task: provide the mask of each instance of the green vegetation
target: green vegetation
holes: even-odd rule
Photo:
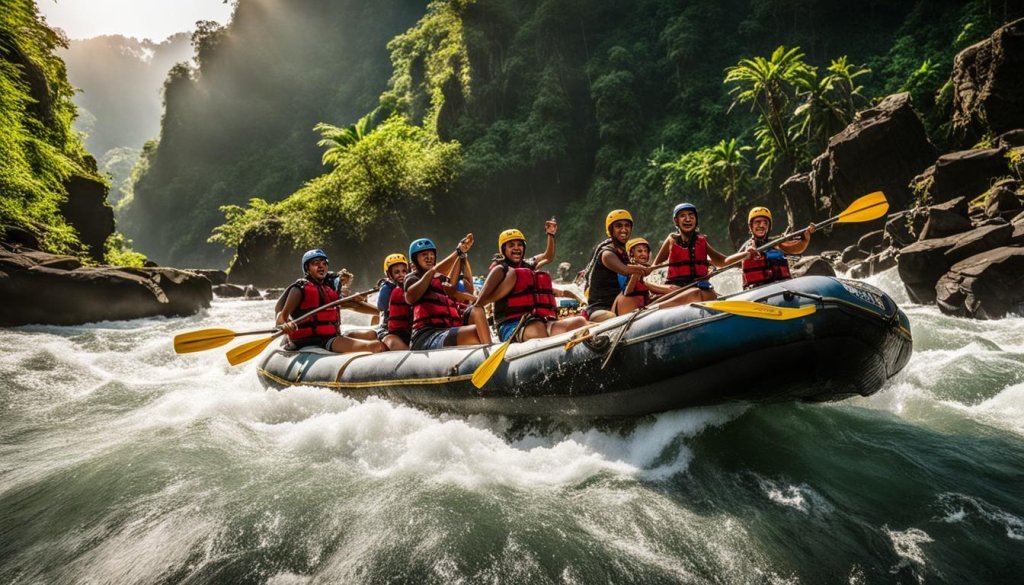
[[[71,101],[73,90],[67,80],[63,62],[54,55],[55,48],[66,45],[66,41],[37,17],[34,3],[29,0],[11,0],[0,13],[0,235],[12,228],[23,229],[38,235],[44,248],[53,252],[83,253],[75,232],[60,213],[60,206],[66,197],[64,181],[74,174],[96,176],[95,169],[90,167],[80,139],[70,128],[77,111]]]
[[[379,253],[423,233],[445,239],[472,230],[484,241],[502,229],[517,225],[537,242],[543,218],[560,215],[559,256],[579,263],[602,234],[602,219],[609,209],[627,207],[637,217],[637,234],[656,238],[669,228],[669,209],[683,199],[701,206],[702,228],[716,241],[723,239],[733,206],[756,202],[779,207],[778,184],[796,170],[802,170],[858,109],[893,91],[910,90],[935,140],[941,146],[950,105],[947,81],[954,53],[1023,11],[994,0],[867,0],[850,4],[813,0],[639,0],[436,0],[413,17],[410,5],[349,1],[345,12],[321,0],[283,15],[267,8],[265,0],[239,0],[234,23],[225,31],[209,30],[197,37],[200,69],[177,68],[167,82],[161,142],[145,157],[149,166],[137,184],[131,212],[139,245],[176,261],[223,258],[200,244],[222,219],[215,211],[226,204],[227,222],[211,240],[229,246],[241,241],[247,231],[282,225],[296,243],[356,247],[345,263],[375,267]],[[371,188],[373,176],[351,160],[369,139],[369,120],[393,119],[400,115],[405,132],[419,132],[460,155],[444,156],[443,177],[426,186],[410,183],[391,191]],[[386,44],[392,75],[385,89],[375,48]],[[316,124],[327,153],[311,151],[317,140],[307,130]],[[238,208],[255,194],[261,201],[248,209]],[[326,173],[315,164],[322,159],[334,167]],[[348,35],[332,30],[349,22]]]

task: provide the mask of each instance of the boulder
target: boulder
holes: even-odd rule
[[[968,216],[968,201],[966,197],[959,197],[944,203],[927,207],[927,219],[924,226],[920,232],[920,240],[938,238],[961,233],[971,230],[973,226]]]
[[[188,269],[192,272],[204,276],[215,286],[225,284],[227,281],[227,274],[225,271],[214,269]]]
[[[942,203],[961,196],[971,200],[987,191],[995,178],[1005,176],[1008,171],[1004,149],[998,148],[965,150],[941,155],[933,166],[914,179],[914,183],[932,203]]]
[[[1012,224],[1014,228],[1010,238],[1010,245],[1024,245],[1024,222],[1020,222],[1018,223]]]
[[[879,251],[883,245],[883,240],[884,230],[880,229],[865,234],[858,240],[857,247],[868,254],[872,254]]]
[[[901,249],[897,261],[899,274],[912,300],[923,304],[935,302],[935,284],[940,277],[947,272],[950,266],[944,253],[956,245],[958,236],[924,240],[913,243]]]
[[[851,269],[850,275],[855,278],[866,278],[892,268],[897,265],[896,255],[896,251],[890,249],[886,249],[868,258]]]
[[[821,256],[805,256],[796,260],[791,263],[791,273],[794,278],[802,276],[820,275],[825,276],[836,276],[835,270],[830,262]]]
[[[997,137],[996,142],[996,146],[1008,149],[1024,146],[1024,128],[1019,128],[1004,133]]]
[[[250,284],[245,287],[243,293],[243,297],[247,300],[262,300],[263,297],[256,287]]]
[[[895,214],[886,221],[883,238],[886,244],[894,248],[898,249],[917,241],[917,234],[920,234],[927,219],[924,213],[919,213],[915,211],[904,211]]]
[[[246,291],[244,287],[232,284],[222,284],[211,287],[213,294],[222,298],[241,298],[245,297]]]
[[[845,264],[849,265],[857,261],[863,260],[869,257],[870,253],[863,250],[857,245],[851,245],[844,249],[839,258]]]
[[[957,144],[962,146],[976,143],[983,136],[990,133],[998,134],[1011,130],[1024,127],[1024,70],[1024,19],[1020,19],[999,28],[988,38],[963,50],[955,57],[952,75],[953,103],[952,135]]]
[[[106,240],[115,230],[113,211],[106,201],[108,187],[97,178],[76,175],[69,178],[65,184],[68,195],[66,200],[60,205],[60,211],[70,225],[75,228],[80,241],[87,246],[89,256],[98,263],[104,261]]]
[[[967,258],[995,248],[1008,245],[1014,230],[1013,226],[1007,222],[1002,224],[983,226],[957,236],[953,236],[956,240],[955,245],[945,252],[945,256],[950,266]]]
[[[985,208],[985,215],[990,218],[999,217],[1009,219],[1021,212],[1024,208],[1024,204],[1018,196],[1012,185],[1004,184],[993,186],[993,188],[988,195]]]
[[[982,319],[994,319],[1003,317],[1012,312],[1020,313],[1024,308],[1024,247],[1000,247],[965,259],[952,266],[936,285],[937,304],[942,312],[952,315]]]
[[[813,198],[830,201],[831,216],[839,213],[860,196],[879,190],[884,191],[893,211],[905,209],[914,198],[909,186],[911,180],[935,161],[937,152],[928,139],[922,122],[912,107],[908,93],[899,93],[887,97],[874,107],[858,113],[854,121],[842,131],[831,138],[827,150],[812,163],[811,186]],[[873,223],[869,229],[878,229]]]
[[[814,220],[817,214],[817,205],[811,190],[811,181],[809,173],[803,173],[793,176],[786,180],[780,187],[784,200],[788,228],[804,227]],[[783,233],[784,225],[773,226],[777,233]]]
[[[212,297],[209,280],[192,272],[168,268],[117,268],[104,266],[68,268],[76,264],[58,256],[49,260],[44,252],[25,254],[4,248],[0,252],[0,298],[6,299],[0,306],[0,326],[15,326],[29,324],[71,325],[98,321],[133,319],[159,315],[168,316],[190,315],[208,306]]]
[[[246,232],[238,246],[236,253],[228,269],[228,281],[235,283],[249,283],[261,287],[280,287],[291,283],[300,272],[300,259],[303,251],[295,248],[290,238],[283,231],[283,225],[279,219],[271,218]]]

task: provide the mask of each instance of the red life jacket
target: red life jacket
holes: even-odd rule
[[[650,291],[641,277],[634,286],[633,291],[625,296],[634,297],[641,297],[641,302],[640,306],[643,307],[647,306],[650,302]]]
[[[316,313],[308,319],[298,324],[296,331],[287,334],[290,340],[297,340],[313,336],[329,338],[339,335],[339,325],[340,309],[336,306]],[[338,293],[325,282],[316,283],[309,279],[301,279],[289,287],[298,288],[302,294],[301,301],[290,317],[293,319],[316,308],[339,299]]]
[[[743,288],[751,288],[772,282],[791,278],[791,274],[788,261],[782,251],[770,250],[754,259],[744,259],[741,264],[743,275]],[[773,260],[767,255],[772,252],[777,252],[778,259]]]
[[[544,320],[554,320],[557,315],[551,275],[545,271],[536,271],[528,267],[510,268],[516,272],[516,282],[512,291],[505,297],[494,302],[494,319],[496,323],[502,323],[508,320],[517,319],[528,313]]]
[[[699,235],[691,241],[687,247],[681,246],[678,242],[678,237],[673,237],[669,255],[669,263],[666,281],[672,284],[686,284],[707,276],[709,272],[708,247],[706,236]]]
[[[403,336],[407,336],[411,334],[411,329],[412,307],[405,301],[404,291],[399,285],[392,290],[389,301],[386,325],[389,333],[397,334]]]
[[[435,275],[431,280],[428,289],[412,307],[412,313],[413,319],[411,325],[412,330],[417,330],[423,328],[444,328],[457,327],[462,325],[461,317],[456,302],[446,294],[441,285],[442,281],[440,276]]]

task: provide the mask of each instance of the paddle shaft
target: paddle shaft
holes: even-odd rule
[[[324,310],[353,300],[358,297],[368,295],[379,290],[379,285],[371,289],[353,294],[325,304],[310,311],[294,319],[289,320],[291,323],[298,324],[312,317],[319,312]],[[274,332],[273,339],[285,333],[286,332],[278,327],[265,332]]]

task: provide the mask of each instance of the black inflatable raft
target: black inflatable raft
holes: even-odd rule
[[[261,381],[270,387],[307,386],[327,387],[353,397],[378,396],[426,408],[452,412],[603,417],[636,416],[692,406],[735,401],[834,400],[875,393],[908,362],[913,346],[908,318],[885,293],[865,283],[820,276],[809,276],[769,285],[729,297],[793,308],[814,304],[817,311],[805,317],[781,321],[746,317],[690,306],[644,312],[630,324],[606,366],[601,368],[610,346],[629,316],[624,316],[593,326],[594,339],[564,350],[568,335],[510,345],[503,363],[487,384],[479,391],[469,382],[474,371],[498,345],[460,347],[440,350],[337,355],[321,350],[288,351],[276,347],[261,355],[258,370]]]

